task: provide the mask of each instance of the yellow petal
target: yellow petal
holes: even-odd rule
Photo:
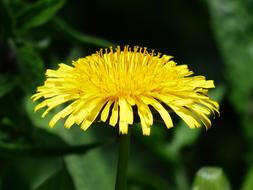
[[[173,123],[169,113],[168,112],[160,103],[152,103],[151,105],[158,111],[164,121],[167,128],[169,128],[173,127]]]
[[[77,124],[78,125],[82,123],[90,113],[96,106],[101,100],[101,98],[91,98],[93,99],[88,99],[85,101],[80,101],[79,105],[77,107],[76,105],[75,112],[73,113],[75,116],[75,121]]]
[[[34,110],[35,112],[44,107],[48,105],[47,104],[46,100],[42,102],[37,105]]]
[[[135,99],[133,97],[129,96],[126,98],[126,99],[128,103],[132,106],[136,105],[135,104]]]
[[[196,77],[192,77],[192,81],[188,84],[192,84],[190,85],[193,86],[204,88],[213,88],[215,87],[214,82],[213,80],[205,80],[205,77],[201,76],[194,76]]]
[[[211,110],[214,115],[215,115],[215,113],[216,111],[219,115],[219,104],[216,102],[209,99],[207,100],[209,101],[206,101],[200,100],[200,103],[207,107]]]
[[[67,128],[71,128],[72,126],[75,122],[75,116],[71,115],[69,115],[64,124],[64,127]]]
[[[171,107],[175,112],[178,115],[183,119],[190,128],[194,128],[199,127],[201,126],[199,122],[198,122],[193,114],[194,113],[192,113],[188,110],[186,108],[182,107],[171,106]]]
[[[119,105],[120,109],[119,114],[120,115],[119,120],[119,129],[122,134],[127,134],[128,128],[128,124],[133,124],[133,111],[131,106],[126,99],[122,98],[120,98],[119,101]]]
[[[64,94],[64,95],[55,96],[55,97],[48,99],[45,100],[39,104],[35,107],[35,111],[36,111],[46,106],[50,107],[48,108],[52,107],[51,109],[57,106],[73,99],[72,96]]]
[[[147,126],[151,126],[153,123],[153,116],[151,111],[150,110],[148,105],[144,103],[141,99],[137,99],[136,101],[137,105],[137,107],[145,122]]]
[[[150,120],[154,121],[153,120],[153,118],[148,118],[150,117],[150,114],[144,111],[145,110],[140,107],[142,106],[137,106],[138,108],[138,114],[140,118],[141,124],[143,135],[150,135],[150,125],[152,125]],[[151,116],[152,117],[152,113]]]
[[[122,98],[119,99],[120,113],[120,122],[125,122],[129,124],[133,124],[133,112],[132,107],[128,102],[126,99]]]
[[[188,107],[188,108],[194,111],[195,114],[198,118],[199,116],[199,118],[205,126],[207,128],[211,127],[211,122],[209,118],[206,116],[210,114],[210,110],[206,109],[208,108],[203,108],[203,106],[198,105],[194,105],[190,107]]]
[[[82,109],[82,111],[81,109],[75,117],[75,122],[77,125],[81,124],[84,119],[86,118],[87,114],[88,113],[86,109]]]
[[[100,112],[102,108],[106,102],[103,100],[101,101],[91,110],[90,111],[88,115],[83,122],[81,126],[81,129],[86,130],[89,128],[89,127],[93,122],[96,118]]]
[[[168,93],[164,94],[154,94],[153,96],[158,99],[167,104],[168,106],[172,104],[172,105],[179,106],[184,106],[190,104],[191,104],[195,101],[194,100],[187,98],[181,98],[180,96],[176,96]]]
[[[111,126],[115,126],[117,124],[118,120],[118,101],[115,101],[114,104],[112,111],[112,112],[109,123]]]
[[[73,110],[73,108],[71,104],[70,105],[66,107],[55,115],[54,115],[52,119],[50,120],[49,125],[51,128],[54,127],[54,126],[57,122],[58,120],[65,117],[70,114]]]
[[[198,114],[198,116],[199,116],[201,121],[202,121],[206,128],[210,128],[211,126],[211,121],[210,120],[206,115],[202,114]],[[196,112],[198,113],[197,110]]]
[[[173,123],[169,113],[168,112],[158,101],[153,98],[149,98],[149,97],[142,96],[141,99],[144,103],[149,104],[155,108],[158,112],[164,121],[167,128],[169,128],[173,127]]]
[[[211,113],[210,109],[209,109],[206,107],[202,105],[197,104],[193,104],[193,106],[192,104],[190,108],[194,108],[193,109],[197,111],[195,112],[200,112],[206,115],[212,114]]]
[[[113,102],[112,100],[109,100],[103,110],[101,114],[101,120],[104,122],[106,122],[107,119],[110,111],[110,108]]]
[[[119,122],[119,133],[122,134],[127,134],[128,132],[128,123],[124,122]]]
[[[32,96],[31,97],[32,101],[34,102],[38,100],[44,96],[40,93],[37,93]]]
[[[43,118],[55,107],[51,107],[49,108],[48,108],[43,112],[42,117]]]

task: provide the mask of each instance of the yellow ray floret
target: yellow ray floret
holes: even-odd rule
[[[214,88],[214,82],[211,80],[206,80],[204,76],[190,76],[194,73],[188,69],[187,65],[178,65],[172,60],[172,56],[150,53],[144,48],[136,47],[132,48],[125,46],[122,50],[120,47],[103,50],[89,56],[73,61],[72,66],[64,64],[59,64],[58,70],[46,70],[46,80],[43,86],[38,87],[36,93],[31,97],[35,101],[42,99],[42,101],[35,107],[35,111],[45,107],[43,117],[54,108],[65,103],[68,105],[55,115],[50,121],[49,126],[52,127],[62,118],[67,118],[64,125],[67,129],[75,124],[79,125],[82,129],[87,130],[100,114],[100,118],[103,122],[107,122],[112,126],[118,126],[120,134],[127,134],[129,125],[133,125],[134,119],[138,114],[144,135],[150,135],[151,129],[153,122],[153,115],[150,108],[156,110],[168,128],[174,127],[168,108],[183,119],[190,128],[194,128],[202,126],[211,127],[211,122],[208,115],[214,115],[219,109],[218,103],[210,99],[207,94],[209,88]]]

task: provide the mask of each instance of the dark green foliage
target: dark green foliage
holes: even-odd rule
[[[253,146],[252,142],[253,136],[253,120],[252,113],[253,91],[253,40],[252,36],[253,32],[253,22],[252,1],[240,0],[223,0],[225,1],[217,0],[208,0],[214,33],[216,35],[217,43],[221,51],[225,67],[225,76],[229,91],[229,98],[239,117],[240,123],[244,130],[245,137],[247,140],[250,151],[249,153],[250,157],[250,161],[252,161]],[[244,189],[253,189],[253,184],[245,181]],[[253,180],[250,167],[249,169],[249,174],[246,179],[248,181]]]
[[[41,58],[32,45],[27,43],[26,45],[25,43],[23,44],[18,45],[16,52],[17,60],[17,65],[18,69],[20,72],[20,81],[21,79],[19,86],[29,92],[31,89],[35,89],[36,86],[42,83],[42,74],[44,71],[44,67],[43,62]]]
[[[0,0],[0,163],[0,190],[48,190],[52,189],[71,190],[110,190],[114,188],[116,173],[117,151],[117,129],[98,122],[86,132],[81,131],[76,125],[71,130],[63,129],[61,120],[53,130],[48,127],[48,122],[54,113],[49,113],[46,118],[41,118],[39,113],[33,113],[34,105],[30,98],[38,86],[43,84],[45,69],[56,68],[58,63],[63,62],[70,64],[73,59],[90,54],[102,48],[119,44],[146,46],[162,53],[174,55],[179,64],[185,63],[198,74],[205,75],[209,79],[215,79],[218,88],[210,91],[210,95],[221,104],[221,116],[215,119],[211,129],[190,129],[179,119],[173,115],[175,127],[168,131],[158,117],[149,137],[142,136],[139,124],[133,125],[133,131],[128,180],[128,190],[190,190],[196,172],[205,165],[214,165],[222,168],[227,175],[233,189],[253,190],[253,171],[252,167],[253,153],[253,14],[253,4],[251,0],[223,0],[189,1],[185,0],[173,1],[161,0],[101,1],[33,0]],[[238,175],[239,169],[243,175]]]
[[[66,190],[74,190],[75,188],[72,181],[71,177],[67,170],[64,167],[58,171],[51,176],[42,184],[35,190],[53,190],[57,189]]]
[[[31,4],[28,3],[24,5],[23,6],[17,13],[15,16],[16,20],[16,26],[20,32],[25,32],[30,29],[33,28],[43,25],[52,19],[60,9],[61,9],[65,2],[64,0],[45,0],[41,1],[37,1]]]
[[[14,87],[16,82],[14,81],[13,77],[8,75],[3,74],[1,75],[0,76],[0,97],[2,97],[10,92]]]

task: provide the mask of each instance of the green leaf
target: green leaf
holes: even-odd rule
[[[37,159],[27,158],[16,157],[9,159],[5,159],[1,156],[1,162],[5,164],[1,165],[0,175],[2,180],[2,185],[3,189],[8,189],[13,190],[20,189],[22,190],[35,189],[51,176],[56,173],[59,169],[63,167],[63,160],[59,158],[35,158]],[[15,182],[12,181],[15,179]]]
[[[246,0],[208,0],[209,10],[210,10],[214,33],[223,58],[226,69],[226,74],[225,76],[229,85],[229,97],[239,113],[244,114],[248,114],[248,106],[250,102],[252,97],[253,87],[253,40],[252,36],[253,30],[252,9],[247,9],[248,5]]]
[[[36,145],[37,146],[28,145],[30,146],[18,144],[9,144],[11,143],[6,144],[0,143],[0,154],[2,157],[5,156],[10,156],[15,157],[13,156],[26,157],[46,157],[59,156],[63,156],[71,154],[83,154],[89,151],[90,150],[105,144],[104,140],[103,142],[98,142],[80,145],[71,146],[65,145],[61,145],[56,146],[54,145],[50,146]]]
[[[72,179],[69,173],[64,166],[62,169],[55,173],[51,176],[43,183],[35,190],[53,190],[57,189],[64,190],[75,190]]]
[[[62,168],[64,163],[62,159],[60,158],[39,158],[41,157],[33,158],[23,158],[19,157],[19,162],[16,167],[21,175],[22,175],[24,179],[23,180],[29,184],[30,188],[31,189],[35,189],[45,182],[45,181],[53,175]]]
[[[54,18],[52,24],[57,33],[63,35],[64,39],[69,39],[73,44],[73,41],[81,44],[88,45],[86,44],[100,47],[108,47],[114,45],[113,43],[108,41],[94,36],[81,33],[77,31],[68,25],[62,20],[58,18]]]
[[[116,173],[116,152],[112,155],[106,155],[103,153],[103,149],[95,149],[91,151],[84,155],[73,155],[65,157],[66,166],[73,179],[76,190],[91,189],[98,189],[109,190],[113,189]],[[99,138],[91,131],[82,132],[78,127],[74,128],[70,131],[66,131],[62,130],[62,125],[59,132],[61,137],[63,137],[66,142],[70,144],[74,144],[83,142],[88,141],[95,141]]]
[[[42,77],[44,73],[44,67],[43,62],[36,50],[34,49],[32,45],[27,43],[24,43],[17,47],[17,55],[19,71],[21,75],[20,86],[24,89],[29,92],[37,86],[42,82]]]
[[[91,150],[84,155],[76,155],[66,156],[64,159],[68,170],[73,179],[73,182],[76,190],[91,189],[96,189],[111,190],[114,186],[115,177],[116,173],[116,152],[112,152],[114,153],[107,156],[101,147]],[[43,119],[40,118],[40,113],[34,113],[32,104],[30,99],[26,99],[26,110],[28,114],[35,126],[46,129],[50,132],[57,135],[63,139],[67,144],[72,146],[82,144],[86,144],[96,142],[102,139],[91,129],[94,127],[99,127],[97,126],[93,126],[87,131],[82,131],[79,127],[75,126],[70,129],[71,130],[63,128],[63,122],[59,121],[57,125],[52,129],[48,127],[48,121],[54,114],[53,112],[49,113],[47,117]]]
[[[244,129],[244,133],[250,145],[251,152],[253,152],[253,146],[252,142],[253,134],[253,119],[252,115],[253,75],[253,40],[252,36],[253,30],[253,22],[252,1],[242,0],[208,0],[208,4],[210,10],[214,33],[223,58],[226,70],[226,74],[225,76],[229,85],[229,97],[235,109],[240,116],[241,122]]]
[[[62,8],[65,3],[65,0],[45,0],[41,1],[37,1],[36,3],[31,4],[27,4],[26,8],[20,13],[17,16],[17,27],[21,32],[26,31],[32,28],[34,28],[42,25],[46,23],[55,16],[58,11]]]
[[[246,175],[246,176],[242,185],[242,188],[239,189],[244,190],[252,190],[253,188],[253,169],[251,166],[249,169],[248,167],[248,171]]]

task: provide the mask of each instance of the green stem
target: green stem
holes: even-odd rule
[[[117,175],[116,179],[115,190],[126,190],[127,178],[128,160],[129,156],[130,142],[131,136],[130,127],[127,135],[120,135],[119,140],[120,141],[119,148],[118,162],[117,171]]]

